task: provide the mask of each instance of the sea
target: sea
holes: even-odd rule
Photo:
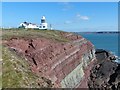
[[[118,47],[118,45],[119,47],[118,42],[119,44],[118,39],[119,41],[118,37],[118,33],[76,33],[82,36],[90,41],[94,44],[96,50],[97,49],[102,49],[110,51],[115,55],[119,57],[120,57],[120,53]],[[116,62],[120,63],[120,59],[117,59]]]

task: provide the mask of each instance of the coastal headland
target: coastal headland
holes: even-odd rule
[[[54,30],[28,30],[24,29],[22,30],[3,30],[2,39],[2,50],[3,56],[2,54],[3,70],[3,77],[2,81],[3,85],[3,88],[8,88],[12,87],[15,88],[15,87],[19,88],[23,87],[27,88],[31,87],[32,88],[46,88],[44,87],[51,88],[98,88],[96,85],[99,84],[99,88],[107,84],[111,85],[112,88],[119,88],[120,82],[119,78],[119,74],[118,73],[116,77],[116,81],[112,81],[112,76],[116,75],[119,71],[119,65],[111,60],[115,58],[109,54],[105,52],[96,52],[96,51],[93,44],[82,36],[67,32],[60,31]],[[106,83],[102,83],[100,85],[98,81],[104,80],[102,79],[105,78],[107,79],[104,79]],[[111,82],[116,82],[116,84],[112,85],[114,84]],[[111,87],[106,86],[106,88],[110,88]],[[96,67],[98,68],[100,69],[96,69]]]

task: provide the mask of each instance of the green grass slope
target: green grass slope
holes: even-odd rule
[[[31,72],[30,68],[28,64],[24,59],[25,58],[18,57],[15,53],[11,52],[8,48],[3,46],[2,49],[2,60],[3,58],[2,63],[3,61],[2,70],[2,88],[40,88],[47,87],[47,88],[52,86],[49,82],[48,84],[49,79],[48,81],[44,79],[42,79],[39,75],[39,77]]]
[[[20,38],[24,37],[25,38],[36,38],[43,37],[48,39],[57,40],[55,41],[65,42],[69,41],[69,40],[63,37],[63,35],[62,37],[60,33],[63,31],[53,30],[34,30],[22,29],[18,30],[20,29],[9,30],[11,29],[5,30],[4,28],[2,31],[2,38],[3,40],[8,39],[12,37],[16,37]]]

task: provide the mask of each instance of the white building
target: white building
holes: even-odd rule
[[[40,23],[39,29],[47,29],[48,28],[47,25],[45,16],[42,16],[41,21],[41,25]]]
[[[24,22],[20,24],[19,28],[30,28],[35,29],[39,29],[39,27],[35,24],[30,23],[26,22]]]
[[[25,28],[38,29],[47,29],[48,28],[47,25],[45,16],[42,16],[41,20],[41,24],[39,25],[34,24],[26,22],[21,23],[19,26],[19,28]]]

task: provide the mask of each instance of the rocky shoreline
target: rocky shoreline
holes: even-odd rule
[[[95,55],[96,53],[96,57],[97,61],[96,64],[95,64],[90,72],[90,77],[88,83],[89,88],[90,90],[93,89],[91,90],[98,88],[105,90],[105,89],[120,90],[120,64],[119,64],[113,61],[115,60],[116,60],[116,59],[115,55],[114,55],[107,51],[102,49],[97,49]]]

